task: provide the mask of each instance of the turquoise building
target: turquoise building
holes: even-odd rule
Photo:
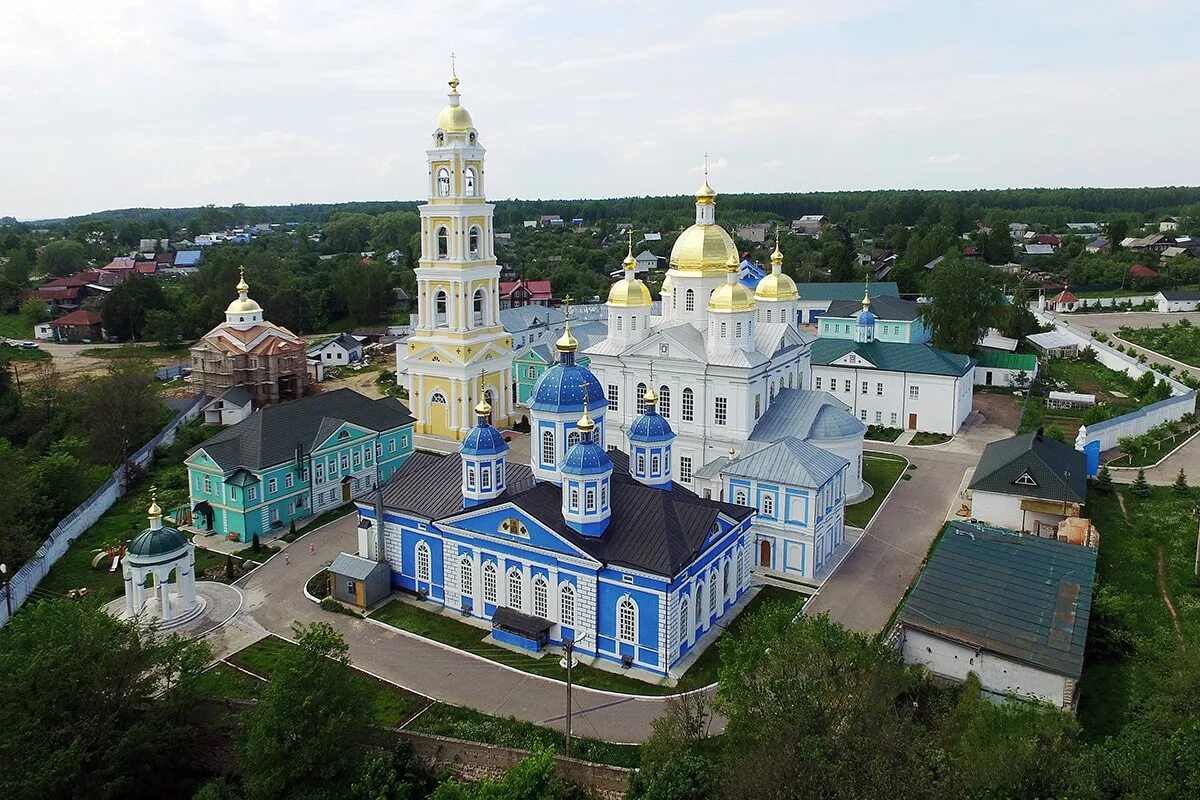
[[[872,341],[905,344],[927,344],[931,339],[931,331],[918,314],[919,305],[914,301],[885,296],[872,296],[869,311],[873,328]],[[820,338],[854,340],[863,310],[863,304],[858,301],[835,301],[818,320],[818,334]]]
[[[347,388],[266,407],[234,426],[225,429],[191,451],[186,460],[194,527],[246,540],[288,527],[290,523],[347,503],[389,480],[412,454],[414,420],[408,409],[396,398],[370,399]]]
[[[518,405],[528,407],[534,387],[548,368],[554,365],[557,359],[549,343],[531,345],[518,350],[514,356],[513,364],[515,384],[515,400]],[[588,322],[572,326],[572,333],[577,337],[581,351],[607,336],[607,324],[603,322]],[[590,359],[581,352],[575,361],[580,367],[590,366]]]

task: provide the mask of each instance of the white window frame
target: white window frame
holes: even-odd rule
[[[498,604],[497,569],[494,561],[486,561],[482,567],[483,577],[482,585],[483,589],[484,602],[496,605]]]
[[[630,595],[626,594],[617,601],[617,638],[619,642],[637,645],[638,618],[638,611],[637,604]]]
[[[432,573],[431,562],[431,551],[428,545],[423,539],[416,544],[414,556],[416,580],[419,582],[431,582]]]

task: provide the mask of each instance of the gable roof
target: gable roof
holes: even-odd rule
[[[336,344],[348,352],[362,348],[362,343],[352,335],[342,332],[333,338],[308,348],[308,352],[318,352],[323,350],[328,347]]]
[[[898,615],[900,624],[940,634],[1061,675],[1078,678],[1082,669],[1097,558],[1096,549],[999,529],[954,521],[938,543]]]
[[[797,290],[802,300],[821,301],[830,301],[841,300],[848,301],[861,300],[863,289],[863,284],[858,282],[847,282],[825,283],[797,283]],[[894,282],[879,282],[871,284],[871,292],[873,300],[882,297],[899,297],[898,284]]]
[[[328,568],[331,573],[357,580],[366,580],[379,568],[388,568],[385,562],[378,562],[356,555],[341,552],[335,558]]]
[[[237,424],[218,433],[188,453],[194,453],[202,449],[226,472],[241,467],[257,471],[295,459],[298,448],[307,454],[318,446],[344,421],[377,432],[412,424],[414,420],[408,409],[398,400],[390,397],[373,400],[350,389],[345,388],[263,408]]]
[[[629,476],[627,455],[617,450],[607,451],[614,467],[611,481],[612,513],[608,527],[601,537],[584,537],[566,525],[561,512],[561,488],[553,483],[534,481],[528,465],[516,462],[506,464],[506,492],[487,505],[511,503],[574,547],[604,563],[625,566],[668,577],[675,575],[699,553],[719,514],[741,521],[754,514],[754,509],[702,498],[678,484],[666,491],[642,485]],[[458,454],[441,455],[416,451],[382,488],[384,507],[433,520],[450,520],[463,512],[461,490],[461,461]]]
[[[1200,291],[1163,290],[1159,292],[1167,301],[1196,301],[1200,300]]]
[[[851,352],[855,352],[878,369],[888,371],[961,377],[974,368],[975,362],[971,357],[940,350],[923,344],[911,344],[874,341],[867,343],[858,343],[850,340],[819,338],[812,345],[811,362],[814,366],[831,364]]]
[[[989,443],[982,453],[969,488],[982,491],[1051,500],[1083,503],[1086,498],[1086,456],[1069,445],[1042,437],[1035,432],[1020,435]],[[1037,485],[1014,483],[1026,475]]]
[[[534,327],[543,328],[549,324],[562,323],[565,319],[565,314],[561,310],[542,306],[528,305],[499,310],[499,321],[508,334],[524,331]]]
[[[918,318],[918,305],[915,301],[886,296],[878,297],[872,296],[870,311],[878,320],[893,321],[912,321]],[[861,297],[858,301],[838,301],[831,303],[829,309],[823,316],[827,317],[852,318],[862,311]]]
[[[767,480],[793,486],[819,488],[843,470],[849,463],[847,459],[824,450],[796,437],[789,436],[747,455],[728,462],[720,471],[724,474],[755,479]]]
[[[49,322],[50,327],[71,326],[93,326],[102,324],[102,319],[100,314],[94,311],[83,309],[79,309]]]

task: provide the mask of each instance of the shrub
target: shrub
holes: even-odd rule
[[[333,613],[343,614],[355,617],[361,617],[360,613],[348,608],[331,596],[327,596],[320,601],[319,605],[322,610]]]
[[[1094,488],[1098,491],[1106,493],[1111,493],[1114,488],[1110,472],[1106,464],[1100,467],[1094,482]]]
[[[1181,467],[1172,487],[1174,494],[1181,496],[1186,496],[1189,492],[1189,487],[1184,469]]]
[[[259,536],[256,532],[252,538],[252,550],[256,553],[261,550],[261,544]]]
[[[1143,499],[1149,497],[1151,490],[1149,485],[1145,478],[1144,469],[1139,468],[1137,476],[1134,482],[1131,486],[1131,491],[1134,496]]]

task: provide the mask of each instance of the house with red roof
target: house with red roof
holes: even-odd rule
[[[499,302],[501,310],[529,305],[538,305],[548,307],[552,304],[552,292],[550,280],[529,280],[519,279],[515,281],[504,281],[500,283],[500,291]]]
[[[1067,313],[1075,311],[1079,305],[1079,298],[1070,292],[1068,288],[1064,286],[1061,292],[1056,295],[1048,301],[1047,306],[1051,311],[1058,313]]]
[[[1050,234],[1041,234],[1037,236],[1036,242],[1037,244],[1048,245],[1055,248],[1059,247],[1061,244],[1061,238],[1056,235]]]
[[[1133,264],[1129,270],[1129,277],[1136,279],[1154,279],[1159,277],[1158,273],[1154,270],[1142,264]]]
[[[47,323],[52,330],[55,341],[76,343],[81,342],[102,341],[104,337],[101,315],[95,311],[79,309]]]

